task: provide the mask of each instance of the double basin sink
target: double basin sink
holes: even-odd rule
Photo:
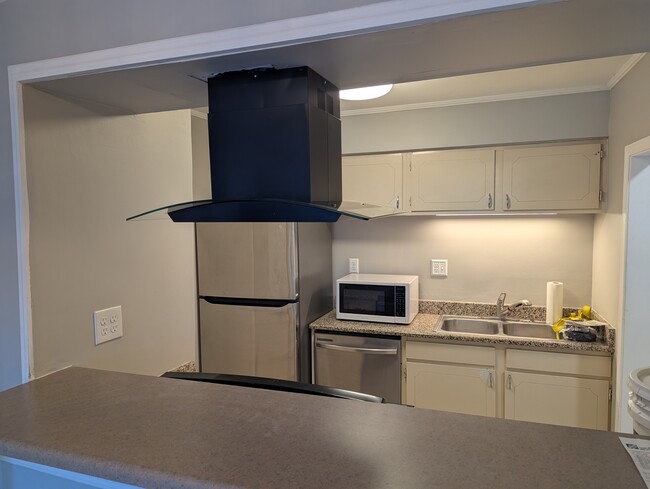
[[[458,317],[442,316],[440,321],[436,329],[439,331],[445,331],[455,333],[463,333],[487,335],[503,335],[511,337],[542,339],[556,339],[556,335],[549,324],[496,318],[478,318]]]

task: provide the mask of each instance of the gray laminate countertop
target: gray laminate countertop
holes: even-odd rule
[[[641,478],[615,433],[521,422],[417,409],[398,405],[370,403],[87,369],[71,367],[0,394],[0,455],[12,457],[139,486],[163,488],[402,488],[562,488],[646,488]]]
[[[333,310],[311,323],[310,328],[316,330],[339,332],[398,336],[409,339],[448,341],[487,344],[496,344],[572,352],[614,353],[614,329],[607,325],[603,339],[592,342],[581,342],[565,340],[543,339],[497,335],[459,333],[437,330],[437,324],[442,315],[420,312],[410,324],[398,324],[371,322],[343,320],[336,319],[336,311]]]

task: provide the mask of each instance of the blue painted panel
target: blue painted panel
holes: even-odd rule
[[[32,489],[36,488],[59,489],[89,489],[93,488],[108,489],[138,489],[138,487],[78,473],[7,457],[0,456],[0,489]]]

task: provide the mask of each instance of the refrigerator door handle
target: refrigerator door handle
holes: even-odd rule
[[[294,299],[265,299],[243,298],[220,297],[208,296],[200,296],[199,298],[211,304],[220,305],[246,306],[255,307],[283,307],[289,304],[294,304],[298,302],[298,296]]]
[[[389,355],[397,355],[398,353],[397,348],[374,348],[352,347],[338,345],[319,342],[315,342],[316,347],[321,348],[349,352],[355,352],[372,354]]]

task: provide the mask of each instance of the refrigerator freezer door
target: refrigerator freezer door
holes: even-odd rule
[[[279,307],[259,307],[212,304],[200,299],[200,351],[202,372],[257,376],[289,380],[297,380],[296,334],[297,330],[298,304],[292,303]]]
[[[295,223],[196,223],[199,295],[204,296],[250,298],[295,299],[297,295],[297,274],[296,231]]]

